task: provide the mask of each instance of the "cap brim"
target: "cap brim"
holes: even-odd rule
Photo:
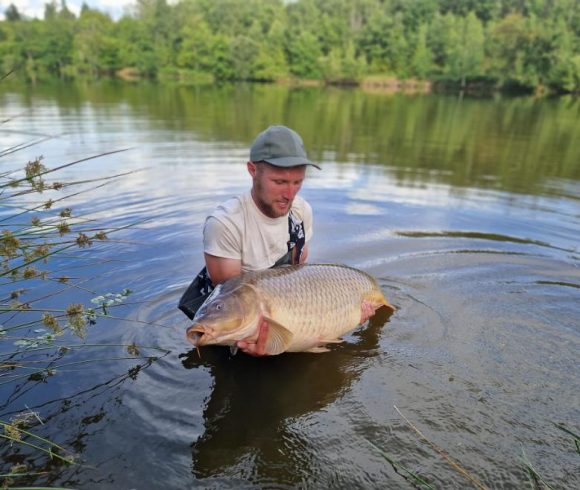
[[[303,165],[309,165],[321,170],[319,166],[306,159],[297,157],[280,157],[278,158],[274,158],[264,159],[263,161],[275,166],[282,167],[291,167]]]

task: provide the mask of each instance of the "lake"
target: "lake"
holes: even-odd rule
[[[0,158],[1,171],[16,170],[40,155],[48,168],[118,149],[128,150],[65,168],[55,178],[64,181],[84,181],[129,172],[105,185],[66,200],[75,213],[111,227],[130,227],[110,235],[108,242],[79,251],[78,259],[56,258],[50,265],[78,285],[55,297],[43,297],[63,285],[39,283],[37,308],[61,308],[71,302],[89,303],[95,296],[130,288],[133,292],[113,316],[90,327],[85,346],[51,362],[53,375],[0,384],[0,419],[6,421],[21,411],[32,410],[43,420],[27,429],[64,447],[79,463],[68,467],[27,449],[2,441],[3,474],[18,462],[41,474],[20,479],[14,483],[102,489],[161,488],[413,488],[409,472],[427,479],[436,488],[465,488],[477,481],[487,488],[531,488],[526,462],[554,488],[580,488],[580,457],[572,437],[555,424],[580,434],[580,100],[575,98],[472,98],[456,95],[371,93],[355,89],[303,88],[257,84],[204,87],[116,83],[23,85],[3,81],[0,91],[2,149],[44,141]],[[223,348],[201,348],[199,357],[184,336],[189,321],[176,307],[179,297],[202,265],[201,234],[205,216],[220,202],[250,188],[245,164],[253,138],[265,127],[280,122],[300,132],[309,155],[323,170],[309,169],[301,194],[313,206],[315,225],[309,256],[310,263],[344,263],[373,274],[396,311],[390,318],[376,318],[324,354],[288,354],[258,360]],[[17,320],[3,313],[0,320],[6,329]],[[140,354],[129,356],[125,344],[138,344]],[[1,342],[3,353],[14,349],[8,335]],[[3,281],[2,298],[14,287]]]

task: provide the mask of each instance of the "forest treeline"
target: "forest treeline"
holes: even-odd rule
[[[291,79],[311,79],[334,83],[359,83],[364,80],[416,79],[445,84],[562,92],[580,92],[580,2],[575,0],[184,0],[169,3],[165,0],[137,0],[130,14],[116,20],[84,4],[79,15],[74,15],[63,1],[53,1],[45,5],[44,19],[26,19],[13,4],[5,12],[5,20],[0,23],[0,65],[4,74],[13,70],[32,81],[53,77],[70,78],[95,78],[105,76],[172,78],[189,81],[233,80],[272,81]]]

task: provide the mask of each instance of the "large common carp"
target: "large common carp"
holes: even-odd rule
[[[362,301],[367,300],[375,310],[383,306],[395,311],[385,298],[375,279],[363,271],[341,265],[322,264],[318,265],[301,265],[280,267],[257,272],[248,272],[218,285],[195,315],[192,326],[187,329],[187,337],[194,346],[211,345],[228,345],[235,348],[237,341],[255,335],[263,318],[269,325],[266,347],[266,354],[275,355],[284,352],[326,352],[325,344],[341,342],[340,337],[360,324]]]

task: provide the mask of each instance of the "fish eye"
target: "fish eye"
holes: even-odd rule
[[[215,305],[215,309],[219,311],[222,310],[223,306],[223,303],[218,303]]]

